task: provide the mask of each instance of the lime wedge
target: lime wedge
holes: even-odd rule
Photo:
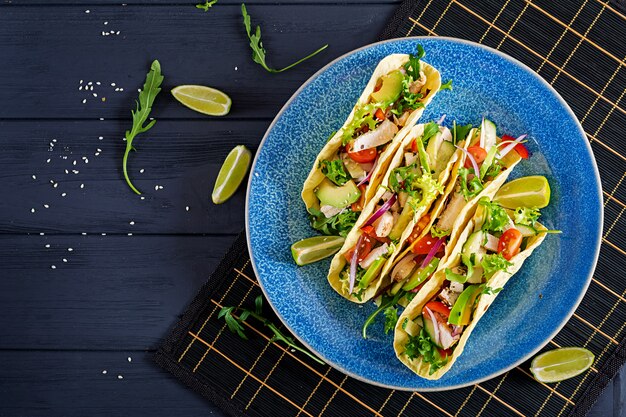
[[[549,383],[558,382],[579,375],[591,367],[595,358],[592,352],[584,348],[576,347],[566,347],[548,351],[539,355],[533,359],[530,370],[535,378],[540,382]]]
[[[222,116],[228,114],[231,106],[231,101],[230,97],[221,91],[210,87],[195,85],[182,85],[171,90],[172,95],[180,102],[187,107],[201,113],[213,116]]]
[[[232,149],[225,160],[218,174],[212,194],[212,201],[216,204],[221,204],[230,198],[238,188],[243,180],[248,170],[251,159],[251,152],[243,145],[239,145]]]
[[[549,184],[547,180],[544,176],[529,176],[516,179],[503,185],[495,195],[494,200],[505,208],[514,209],[518,207],[529,207],[544,208],[549,204],[551,192]]]
[[[298,241],[291,246],[292,255],[297,265],[301,266],[321,260],[334,254],[341,248],[345,240],[343,237],[337,236],[315,236]]]

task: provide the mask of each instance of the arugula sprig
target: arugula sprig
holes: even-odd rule
[[[196,8],[204,10],[204,12],[207,12],[212,6],[218,2],[218,0],[206,0],[204,4],[200,3],[195,6]]]
[[[419,336],[410,336],[405,346],[405,353],[411,360],[421,356],[424,362],[430,364],[429,373],[431,375],[446,364],[449,361],[447,357],[443,358],[438,349],[423,327],[418,335]]]
[[[266,62],[266,51],[263,46],[261,39],[261,31],[260,26],[257,25],[256,29],[253,34],[251,27],[251,18],[246,9],[245,4],[242,3],[241,8],[245,29],[250,42],[250,47],[252,50],[252,55],[253,61],[259,64],[267,71],[271,73],[279,73],[287,70],[305,61],[314,56],[328,47],[328,43],[317,50],[303,58],[281,69],[275,69],[268,66]]]
[[[451,78],[449,81],[445,83],[440,86],[439,91],[447,90],[451,90],[453,89],[452,84],[453,80]]]
[[[144,126],[152,108],[155,98],[161,90],[160,86],[164,78],[161,73],[160,63],[156,60],[151,63],[151,68],[147,75],[143,88],[139,93],[139,100],[136,104],[136,109],[131,111],[133,122],[132,129],[125,132],[126,146],[125,152],[123,158],[123,173],[126,181],[129,186],[135,193],[140,195],[141,193],[132,183],[128,175],[127,168],[128,158],[131,150],[136,151],[136,149],[133,145],[133,141],[136,135],[145,132],[155,125],[156,120],[151,120],[148,124]]]
[[[308,209],[310,214],[309,216],[312,227],[317,230],[326,235],[338,235],[346,237],[355,224],[358,217],[359,213],[348,210],[339,213],[334,216],[327,218],[321,211],[312,207]]]
[[[383,295],[380,306],[366,319],[362,328],[362,337],[367,340],[367,329],[369,326],[381,312],[384,312],[385,318],[385,331],[386,335],[390,330],[393,330],[397,322],[398,318],[396,306],[398,302],[407,292],[403,290],[399,290],[394,296]]]
[[[218,315],[218,319],[223,317],[230,331],[236,334],[242,339],[247,340],[244,328],[242,324],[250,317],[254,318],[272,331],[273,335],[269,342],[281,342],[294,349],[308,356],[312,359],[321,364],[326,363],[305,349],[297,345],[292,337],[284,335],[277,326],[266,318],[262,316],[262,296],[259,295],[255,300],[255,311],[244,308],[228,307],[222,307]],[[238,317],[233,314],[238,311],[241,311]]]

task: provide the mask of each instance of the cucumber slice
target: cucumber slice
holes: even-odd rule
[[[446,167],[450,159],[453,155],[456,149],[452,143],[448,141],[443,141],[440,146],[438,151],[437,158],[435,161],[435,164],[433,176],[437,179],[440,174]]]
[[[418,325],[417,319],[415,321],[408,318],[407,317],[403,323],[403,328],[408,335],[412,337],[414,337],[418,336],[423,326],[419,324]],[[421,316],[417,318],[421,319]]]
[[[439,149],[443,141],[443,135],[441,131],[438,131],[434,136],[430,138],[426,147],[426,153],[428,154],[430,163],[433,169],[438,156]]]
[[[462,254],[468,257],[475,253],[477,263],[481,261],[483,256],[487,253],[483,246],[484,241],[485,237],[483,231],[478,231],[471,234],[468,239],[464,245],[462,250]]]
[[[497,140],[496,129],[496,125],[491,121],[485,118],[481,127],[481,137],[480,142],[481,146],[484,150],[488,152],[492,147],[496,145]]]
[[[520,231],[523,237],[525,237],[534,236],[538,234],[538,231],[534,228],[530,226],[519,224],[515,224],[515,228]]]

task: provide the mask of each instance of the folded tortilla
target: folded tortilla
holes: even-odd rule
[[[437,295],[445,281],[445,268],[453,268],[461,263],[461,254],[462,248],[474,228],[474,219],[470,219],[458,237],[457,243],[447,261],[433,276],[418,293],[409,304],[399,318],[394,333],[394,348],[397,358],[415,373],[426,379],[439,379],[447,372],[462,353],[465,345],[473,330],[479,321],[493,302],[498,294],[481,294],[473,311],[471,321],[464,329],[459,340],[453,347],[452,353],[448,358],[447,363],[430,375],[430,364],[423,361],[421,357],[410,359],[405,353],[405,346],[409,340],[409,335],[403,328],[403,324],[406,319],[412,320],[421,315],[424,305]],[[522,266],[524,262],[544,240],[546,233],[540,233],[528,238],[526,248],[510,260],[513,265],[509,267],[507,271],[498,271],[488,280],[489,288],[503,288],[508,281]],[[539,231],[547,229],[537,222],[534,227]]]
[[[342,147],[342,135],[344,130],[350,123],[358,107],[368,103],[380,77],[403,67],[409,60],[409,54],[392,54],[380,61],[358,100],[343,126],[337,132],[325,145],[319,153],[305,182],[301,194],[307,210],[312,207],[316,209],[320,208],[319,200],[315,194],[315,190],[325,178],[320,166],[322,160],[334,160]],[[378,156],[378,161],[365,192],[365,198],[364,207],[369,202],[376,192],[384,174],[387,170],[391,158],[397,149],[406,133],[412,128],[422,115],[424,107],[413,110],[404,126],[396,134],[393,140],[387,144],[385,150]],[[438,70],[421,60],[421,70],[426,76],[425,88],[429,91],[422,101],[425,106],[429,104],[438,91],[441,85],[441,77]]]
[[[391,159],[387,170],[374,196],[364,208],[355,225],[346,238],[345,243],[332,260],[328,276],[329,283],[339,294],[351,301],[358,303],[363,303],[374,297],[380,290],[390,284],[389,271],[394,262],[396,257],[402,250],[417,221],[430,209],[436,198],[429,199],[425,197],[420,203],[419,209],[414,214],[412,219],[408,224],[383,267],[380,274],[371,281],[368,286],[359,297],[349,293],[348,283],[340,278],[342,271],[347,263],[344,254],[356,245],[361,233],[361,228],[374,212],[378,203],[387,190],[391,174],[394,169],[402,165],[405,152],[413,140],[423,135],[425,125],[420,124],[413,127],[404,137]],[[451,177],[452,167],[457,165],[457,161],[461,158],[462,154],[461,150],[456,150],[449,159],[446,166],[435,180],[444,188]]]

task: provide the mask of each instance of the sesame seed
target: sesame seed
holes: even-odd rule
[[[44,204],[43,207],[47,209],[49,208],[49,205],[48,204]]]
[[[124,91],[124,88],[120,88],[119,92],[120,91]]]
[[[35,180],[36,180],[36,175],[32,175],[32,179]]]
[[[139,171],[140,173],[144,173],[145,169],[140,169]]]
[[[106,119],[102,118],[99,118],[100,121],[104,121]]]
[[[84,83],[83,82],[82,78],[80,81],[80,84]]]
[[[157,184],[155,187],[155,190],[158,190],[159,188],[159,187]]]
[[[68,250],[68,252],[72,252],[73,250],[74,249],[70,247],[66,250]],[[85,234],[86,236],[86,233]]]
[[[39,233],[40,236],[44,236],[46,234],[42,232]]]
[[[101,152],[103,151],[99,148],[97,148],[97,152]]]
[[[45,246],[46,248],[50,248],[51,245],[50,244],[46,244]]]
[[[120,88],[115,88],[116,93],[118,91],[120,91]]]
[[[102,236],[106,236],[106,233],[101,233]]]
[[[77,170],[73,170],[71,171],[75,174],[77,174],[81,171]]]
[[[101,153],[98,152],[94,153],[94,156],[99,156],[100,154]]]
[[[75,159],[72,164],[75,166],[76,166],[77,162]]]
[[[123,380],[123,376],[122,375],[118,375],[117,378],[121,380],[122,378]]]
[[[96,83],[97,85],[101,85],[101,84],[98,80]]]
[[[35,211],[35,208],[31,208],[31,213],[35,213],[36,209]]]
[[[65,263],[67,263],[67,259],[65,258],[64,258],[61,260]]]
[[[96,98],[98,97],[97,93],[92,93],[93,97],[97,97]]]
[[[134,221],[130,221],[129,223],[130,225],[134,225],[136,223]]]
[[[99,136],[98,138],[99,140],[103,140],[103,136]]]
[[[81,184],[80,187],[82,189],[84,189],[84,184]]]
[[[235,65],[234,70],[237,71],[238,69],[237,65],[236,67]]]
[[[90,86],[94,83],[90,81],[90,83],[89,81],[87,85]]]
[[[107,370],[103,370],[102,373],[103,374],[107,374]]]
[[[53,186],[53,188],[57,188],[58,187],[58,183],[54,183]]]
[[[53,139],[52,142],[55,143],[57,142],[57,139]]]
[[[46,161],[46,163],[50,163],[51,159],[49,157]]]
[[[185,209],[187,210],[185,211],[187,211],[191,210],[190,209],[189,205],[188,207],[187,205]]]
[[[80,85],[78,89],[80,92],[83,88],[82,84],[81,87]]]
[[[143,196],[140,197],[141,200],[145,200],[145,197]]]
[[[119,29],[116,33],[116,35],[119,35],[120,33]]]
[[[86,158],[85,157],[84,163],[87,164],[89,163],[89,160]]]
[[[111,83],[111,86],[114,87],[116,86],[116,83],[112,82],[114,83]]]
[[[132,362],[132,358],[130,357],[127,358],[128,362]]]
[[[66,194],[65,192],[61,194],[62,197],[66,197],[67,193]]]
[[[89,14],[90,12],[90,10],[85,10],[85,13]]]
[[[56,269],[56,266],[55,265],[51,265],[51,269]]]
[[[81,235],[86,236],[87,234],[88,233],[82,232]]]
[[[131,233],[126,234],[129,236],[130,236],[134,235]]]

